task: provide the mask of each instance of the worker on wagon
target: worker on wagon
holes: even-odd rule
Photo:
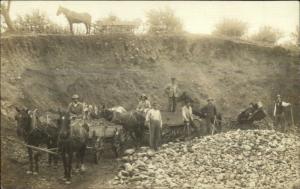
[[[82,116],[83,114],[83,105],[80,101],[79,103],[79,95],[75,94],[72,97],[73,102],[70,103],[68,107],[68,112],[69,112],[71,117],[76,117],[78,118]]]
[[[275,119],[275,127],[277,127],[283,132],[285,132],[286,122],[286,120],[284,112],[285,107],[287,107],[291,105],[291,103],[286,102],[282,101],[281,95],[278,94],[277,97],[276,102],[275,100],[274,110],[273,114]]]
[[[248,120],[250,118],[257,108],[257,105],[252,102],[250,103],[248,108],[241,113],[245,115],[246,116],[242,119]]]
[[[208,98],[207,100],[207,104],[203,109],[207,125],[207,129],[208,129],[210,133],[213,126],[214,127],[215,125],[217,113],[217,111],[216,107],[214,103],[214,99],[212,98]]]
[[[176,78],[172,77],[171,79],[171,83],[167,85],[167,87],[165,89],[165,93],[167,94],[168,98],[168,110],[171,112],[175,112],[176,110],[176,101],[179,96],[179,91],[178,86],[176,82]]]
[[[144,94],[142,94],[139,101],[138,105],[136,109],[138,111],[146,114],[146,113],[151,107],[150,101],[149,101],[147,96]]]
[[[185,126],[184,129],[186,132],[187,137],[191,136],[190,135],[191,126],[193,123],[193,117],[191,103],[191,102],[187,100],[186,99],[185,104],[182,108],[182,112],[183,120]]]
[[[151,109],[147,112],[146,116],[145,125],[147,125],[149,127],[150,139],[150,148],[154,149],[155,151],[158,150],[160,143],[161,135],[162,123],[162,119],[160,109],[159,111],[157,103],[153,103],[153,105]]]

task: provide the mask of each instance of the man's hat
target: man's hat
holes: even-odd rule
[[[191,103],[191,100],[190,99],[186,99],[184,100],[185,104],[190,103]]]
[[[72,96],[72,99],[78,99],[79,97],[79,95],[75,94]]]
[[[171,77],[171,80],[176,80],[176,78],[175,77]]]
[[[211,97],[210,97],[206,100],[208,101],[212,101],[215,100]]]
[[[281,97],[281,95],[279,94],[277,94],[277,97]]]
[[[157,106],[160,105],[156,102],[153,102],[152,105],[153,106]]]
[[[145,96],[147,95],[143,93],[141,96],[142,99],[144,97],[146,99],[149,97]]]

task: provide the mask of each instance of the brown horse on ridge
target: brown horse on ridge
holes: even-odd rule
[[[90,34],[91,24],[91,15],[87,13],[78,13],[70,10],[61,6],[60,5],[57,11],[57,16],[61,15],[59,14],[64,14],[68,21],[70,26],[70,30],[72,34],[74,34],[73,29],[73,23],[84,23],[86,28],[86,34]]]

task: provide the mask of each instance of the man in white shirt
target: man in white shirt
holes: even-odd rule
[[[162,119],[160,111],[157,107],[157,103],[153,103],[153,105],[151,109],[147,112],[146,116],[145,125],[147,125],[149,127],[150,135],[150,147],[155,150],[158,150],[160,143],[161,134],[162,124]]]
[[[189,138],[190,134],[190,128],[193,123],[193,117],[191,103],[189,101],[185,101],[185,105],[182,107],[182,111],[183,121],[185,125],[185,131],[187,131],[187,133],[186,133]]]
[[[286,120],[284,112],[286,106],[287,107],[291,105],[292,104],[282,101],[281,97],[278,93],[277,98],[276,102],[275,100],[274,110],[273,114],[275,119],[275,127],[279,128],[282,132],[285,132],[286,128]]]

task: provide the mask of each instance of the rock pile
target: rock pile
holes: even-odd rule
[[[122,159],[123,163],[118,174],[111,183],[115,185],[129,186],[128,185],[140,186],[144,188],[227,188],[289,188],[291,183],[295,182],[299,176],[299,156],[300,142],[299,137],[289,134],[285,134],[269,130],[247,130],[243,131],[237,130],[205,137],[203,138],[196,138],[190,141],[164,144],[158,152],[154,152],[147,147],[142,147],[136,151],[132,149],[125,151],[125,155]]]

